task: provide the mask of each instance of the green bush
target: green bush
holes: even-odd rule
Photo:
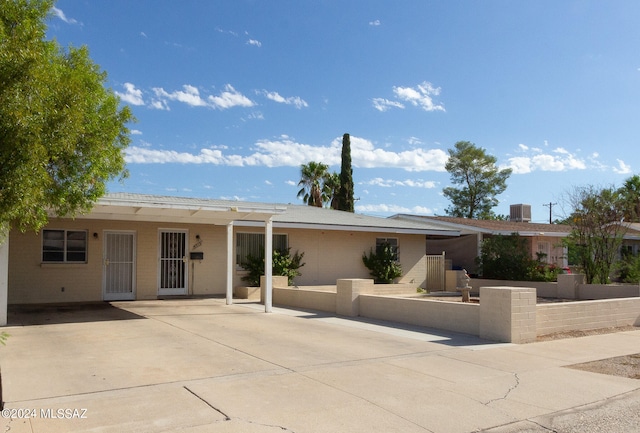
[[[627,253],[623,253],[622,259],[617,265],[617,269],[618,279],[624,282],[629,283],[633,283],[637,284],[640,280],[640,256],[635,256],[631,254]]]
[[[286,250],[274,250],[272,257],[272,275],[277,276],[287,276],[289,285],[293,285],[293,279],[302,274],[297,270],[303,266],[302,260],[304,253],[297,252],[292,256],[290,253],[290,247]],[[264,255],[256,257],[248,254],[245,264],[241,266],[249,273],[241,278],[250,285],[256,287],[260,285],[260,277],[264,274],[265,264]]]
[[[537,259],[532,259],[526,239],[521,237],[516,233],[509,235],[496,235],[484,240],[482,244],[481,254],[477,260],[480,274],[483,278],[518,281],[556,281],[559,270],[556,265],[544,263],[545,254],[537,253]]]
[[[370,250],[369,254],[364,253],[362,257],[363,263],[369,270],[371,275],[376,283],[384,283],[388,284],[392,283],[394,279],[400,277],[402,273],[401,265],[397,261],[397,254],[393,247],[388,243],[384,243],[377,248],[376,251]]]

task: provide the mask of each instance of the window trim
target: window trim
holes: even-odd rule
[[[88,230],[78,229],[62,229],[48,228],[42,230],[41,242],[41,264],[88,264]],[[62,253],[62,260],[55,260],[45,259],[45,252],[54,253],[55,251],[45,249],[46,236],[45,232],[62,232],[62,250],[57,252]],[[69,250],[69,233],[84,233],[84,245],[82,250]],[[78,254],[82,252],[84,255],[84,260],[69,260],[68,258],[69,254]]]

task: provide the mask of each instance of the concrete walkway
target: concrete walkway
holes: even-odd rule
[[[273,314],[264,314],[262,306],[248,303],[225,306],[221,299],[189,299],[185,300],[121,302],[81,308],[47,308],[34,311],[9,313],[8,344],[0,349],[0,364],[5,405],[0,431],[13,433],[98,432],[334,432],[583,432],[636,432],[640,430],[640,380],[574,370],[567,365],[640,352],[640,330],[522,345],[498,344],[465,335],[275,308]]]

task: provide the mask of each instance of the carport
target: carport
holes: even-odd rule
[[[264,226],[265,240],[265,273],[266,279],[265,312],[272,312],[272,252],[273,216],[286,211],[286,206],[272,204],[241,202],[231,204],[227,201],[209,200],[179,197],[134,195],[114,193],[100,198],[89,213],[75,216],[77,220],[86,219],[116,221],[181,223],[226,226],[226,304],[232,304],[234,263],[233,256],[234,245],[233,229],[235,223],[250,221]],[[6,325],[8,283],[7,285],[8,265],[8,251],[9,237],[5,236],[0,242],[0,326]]]

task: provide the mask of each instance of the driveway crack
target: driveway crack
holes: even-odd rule
[[[502,397],[497,397],[499,398],[492,399],[485,403],[483,403],[487,406],[497,401],[504,400],[506,400],[512,391],[516,389],[520,384],[520,379],[517,373],[513,373],[513,377],[515,378],[515,384],[510,387],[509,388]]]

